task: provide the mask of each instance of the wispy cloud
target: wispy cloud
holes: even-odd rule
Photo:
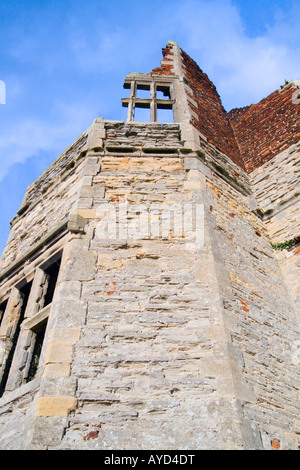
[[[96,2],[91,2],[90,9],[84,12],[75,8],[58,20],[52,13],[46,22],[47,15],[42,19],[40,10],[33,18],[32,24],[26,29],[18,24],[12,28],[8,48],[11,60],[19,67],[20,80],[14,79],[15,102],[28,96],[26,104],[7,121],[0,131],[0,179],[14,162],[21,162],[43,150],[51,151],[55,155],[62,150],[98,116],[121,119],[120,100],[115,98],[117,87],[121,97],[123,76],[132,71],[149,71],[161,61],[160,50],[169,39],[174,40],[189,54],[210,77],[217,87],[226,109],[248,105],[261,99],[282,84],[285,78],[300,78],[299,66],[300,46],[300,8],[295,1],[289,11],[279,13],[259,37],[246,34],[245,21],[241,16],[234,0],[195,0],[158,2],[154,0],[152,10],[140,2],[133,1],[127,15],[128,6],[117,2],[120,11],[112,16],[113,6],[103,12]]]
[[[42,152],[50,153],[56,157],[61,153],[88,127],[92,120],[92,107],[85,107],[80,104],[75,104],[71,106],[62,105],[60,111],[56,113],[60,118],[57,120],[49,121],[49,119],[33,118],[25,118],[21,119],[12,126],[7,127],[6,132],[0,135],[0,155],[2,156],[0,170],[0,182],[6,174],[9,168],[16,163],[21,163],[33,156],[37,156]]]
[[[240,0],[153,0],[149,3],[138,0],[105,2],[101,0],[90,0],[88,7],[79,0],[42,2],[22,1],[15,11],[14,2],[0,1],[1,26],[0,37],[2,46],[0,50],[1,79],[6,83],[6,104],[0,106],[0,175],[2,194],[20,194],[22,170],[15,169],[21,167],[36,175],[42,160],[46,166],[53,161],[98,117],[109,119],[124,119],[121,103],[123,79],[130,72],[148,72],[159,64],[162,49],[169,40],[176,41],[210,77],[216,86],[226,109],[245,106],[262,99],[281,85],[285,78],[300,79],[299,59],[300,55],[300,0],[270,0],[245,2]],[[253,23],[256,19],[255,12],[259,12],[263,28]],[[251,21],[246,16],[248,2],[251,7]],[[2,212],[7,211],[7,201],[2,201]],[[0,249],[4,239],[0,233]],[[5,180],[8,186],[5,192]]]

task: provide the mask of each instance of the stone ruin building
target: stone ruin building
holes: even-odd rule
[[[125,78],[123,106],[128,108],[127,122],[96,118],[91,125],[27,190],[21,206],[11,223],[11,231],[1,259],[0,287],[0,449],[210,449],[298,449],[300,428],[299,411],[299,301],[300,231],[299,226],[300,82],[289,81],[257,104],[226,112],[214,85],[193,60],[171,40],[164,49],[162,64],[147,74],[131,73]],[[149,122],[140,122],[134,117],[141,107],[149,111]],[[166,123],[158,116],[173,112],[172,122]]]

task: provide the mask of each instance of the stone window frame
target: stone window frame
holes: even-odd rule
[[[124,89],[130,89],[130,94],[129,98],[122,98],[122,107],[128,107],[127,118],[127,123],[131,123],[134,122],[135,108],[150,108],[150,122],[157,122],[157,109],[169,109],[173,111],[173,118],[174,116],[174,107],[175,101],[174,96],[173,81],[170,79],[165,79],[161,77],[154,77],[152,76],[148,77],[137,75],[127,76],[124,83]],[[140,89],[147,89],[151,92],[149,98],[137,98],[137,91]],[[169,91],[168,95],[169,99],[157,98],[157,91],[165,92]]]
[[[2,299],[0,303],[0,328],[1,326],[1,325],[7,305],[9,299],[8,297],[3,299]]]
[[[8,349],[0,355],[0,381],[4,378],[4,382],[2,388],[0,398],[11,392],[39,379],[44,358],[47,333],[47,325],[53,300],[44,307],[42,302],[46,295],[49,279],[46,272],[48,268],[62,258],[63,252],[63,246],[57,251],[44,257],[28,276],[24,277],[11,287],[10,292],[0,299],[0,304],[6,303],[6,307],[1,319],[0,332],[0,339],[5,340]],[[45,335],[41,350],[38,366],[34,377],[29,379],[28,375],[30,370],[34,350],[38,333],[43,329]],[[23,287],[31,283],[31,286],[26,307],[23,313],[23,317],[20,321],[18,335],[16,331],[21,313],[22,304],[21,293]],[[14,322],[10,324],[11,313],[15,318]],[[16,344],[13,346],[14,337],[17,334]],[[58,282],[60,266],[58,269]]]

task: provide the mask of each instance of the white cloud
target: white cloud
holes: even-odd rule
[[[6,102],[6,85],[4,81],[0,80],[0,104],[5,104]]]
[[[106,119],[108,111],[111,119],[119,119],[122,114],[114,111],[112,105],[112,82],[117,77],[120,83],[121,94],[124,75],[132,71],[146,72],[159,65],[161,50],[169,39],[178,42],[179,46],[187,52],[209,76],[216,86],[226,109],[247,105],[260,100],[280,86],[286,78],[300,79],[299,67],[300,41],[298,26],[300,7],[294,7],[290,14],[278,15],[275,22],[268,27],[260,37],[250,37],[246,34],[242,18],[231,0],[173,0],[172,4],[163,1],[159,9],[150,8],[148,16],[145,8],[139,4],[141,19],[128,17],[114,25],[113,19],[94,15],[92,9],[84,21],[74,14],[52,40],[51,21],[43,31],[43,22],[27,34],[19,32],[11,44],[14,58],[19,64],[32,65],[33,69],[20,85],[15,79],[14,103],[27,94],[31,75],[37,78],[34,86],[38,86],[39,73],[45,84],[47,80],[55,80],[57,88],[51,89],[60,105],[51,104],[49,109],[41,109],[48,104],[41,91],[37,90],[44,102],[31,109],[31,117],[21,118],[17,113],[2,126],[0,137],[1,180],[13,163],[22,162],[42,151],[50,152],[57,156],[79,136],[98,114]],[[64,103],[72,101],[72,96],[76,96],[78,84],[75,79],[83,71],[81,85],[87,78],[96,77],[99,82],[92,84],[90,89],[79,90],[81,96],[70,105]],[[66,99],[60,87],[64,90],[71,89],[70,95]],[[23,109],[30,108],[29,101]],[[36,94],[30,90],[31,96]]]
[[[60,110],[57,114],[60,120],[50,122],[46,120],[30,118],[21,119],[16,123],[0,134],[0,153],[1,157],[0,176],[0,182],[6,174],[8,170],[13,164],[23,162],[33,156],[38,157],[39,153],[44,151],[53,154],[55,159],[78,137],[82,134],[96,116],[92,111],[92,107],[85,107],[77,103],[71,106],[61,105]]]
[[[86,73],[94,72],[100,75],[104,72],[116,70],[118,69],[118,64],[121,54],[122,47],[126,47],[124,39],[125,32],[119,31],[106,31],[99,27],[95,27],[95,31],[93,35],[88,34],[83,29],[78,31],[70,30],[68,37],[68,46],[73,59],[75,66]]]
[[[285,78],[297,79],[300,74],[299,65],[300,46],[299,19],[300,8],[292,9],[290,15],[278,15],[275,23],[267,28],[265,33],[259,37],[250,37],[246,34],[242,19],[233,3],[229,0],[217,0],[211,1],[187,1],[181,5],[174,6],[170,15],[167,28],[170,32],[178,30],[183,41],[178,44],[188,53],[209,76],[216,86],[226,108],[244,106],[260,100],[268,94],[278,88],[283,83]]]

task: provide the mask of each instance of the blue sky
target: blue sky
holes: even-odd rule
[[[26,188],[98,117],[109,119],[124,119],[126,110],[121,107],[121,98],[126,95],[123,89],[123,79],[130,72],[148,72],[161,63],[161,50],[169,40],[176,41],[198,64],[209,76],[216,86],[226,109],[245,106],[258,101],[279,87],[287,79],[300,79],[300,0],[151,0],[145,3],[140,0],[114,1],[91,0],[87,2],[72,0],[32,1],[0,0],[0,79],[6,84],[6,104],[0,104],[0,252],[2,252],[9,233],[9,223],[20,206]]]

